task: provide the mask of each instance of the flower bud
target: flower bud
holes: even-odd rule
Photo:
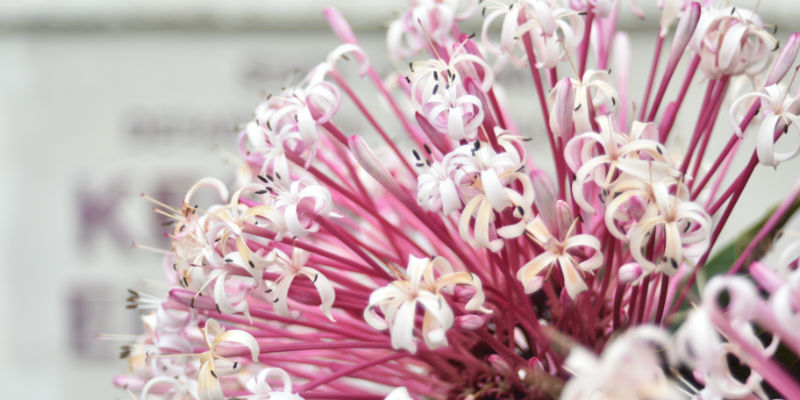
[[[483,314],[465,314],[467,315],[462,315],[455,318],[455,324],[458,328],[466,330],[476,330],[482,328],[488,321],[491,315]]]
[[[623,283],[630,283],[639,279],[643,274],[643,270],[641,266],[637,263],[628,263],[623,265],[619,268],[618,275],[618,280]]]

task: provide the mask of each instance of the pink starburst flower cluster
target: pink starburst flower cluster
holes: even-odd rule
[[[788,247],[777,269],[760,262],[764,246],[796,207],[800,186],[796,186],[737,257],[696,292],[691,292],[757,164],[774,167],[798,155],[800,148],[775,150],[799,124],[800,96],[789,77],[800,43],[796,32],[780,50],[772,29],[754,12],[738,7],[674,0],[665,0],[648,79],[637,104],[627,82],[632,58],[627,35],[616,30],[616,19],[628,4],[618,0],[517,0],[510,3],[411,0],[409,9],[390,25],[387,41],[390,57],[408,63],[408,69],[381,77],[343,17],[332,8],[324,13],[342,43],[301,82],[265,99],[237,137],[242,162],[234,186],[213,178],[199,179],[176,209],[153,200],[175,225],[163,269],[172,288],[164,299],[131,291],[131,308],[141,308],[145,334],[122,349],[130,369],[114,383],[140,399],[691,399],[800,399],[796,362],[800,349],[800,241]],[[545,123],[530,130],[518,130],[501,94],[502,74],[512,68],[527,70],[531,78],[529,109],[541,113]],[[358,135],[341,128],[340,103],[349,101],[376,134]],[[343,60],[352,60],[373,91],[356,90],[339,71]],[[670,140],[676,118],[695,121],[686,147]],[[528,151],[530,143],[551,149],[554,173],[545,172]],[[480,35],[461,34],[458,23],[479,12],[485,20]],[[706,85],[697,110],[681,109],[691,88]],[[708,146],[714,132],[731,136],[722,150]],[[219,197],[217,204],[194,205],[199,190]],[[739,151],[751,155],[744,169],[734,170],[732,160]],[[733,126],[714,129],[722,111]],[[757,135],[755,148],[745,147],[742,136]],[[378,107],[387,107],[392,122],[375,114]],[[681,79],[675,75],[680,60],[689,64]],[[665,95],[669,86],[679,87],[675,99]],[[746,85],[732,85],[731,78],[744,78]],[[671,35],[671,49],[662,48]]]

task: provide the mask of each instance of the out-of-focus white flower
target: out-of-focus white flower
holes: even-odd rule
[[[565,368],[574,375],[567,383],[560,396],[560,400],[640,400],[644,399],[677,400],[685,399],[684,395],[678,390],[677,386],[666,377],[663,371],[662,359],[669,363],[674,362],[669,335],[659,328],[651,326],[639,326],[624,333],[608,344],[599,358],[583,347],[574,347],[570,352],[565,362]]]

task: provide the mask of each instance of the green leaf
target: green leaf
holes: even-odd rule
[[[738,258],[755,238],[758,233],[777,209],[779,205],[775,205],[756,222],[749,227],[735,239],[716,254],[699,272],[698,281],[703,282],[708,278],[718,274],[725,273],[730,269]],[[745,263],[746,266],[752,261],[760,259],[769,251],[780,234],[780,232],[788,221],[800,207],[800,199],[797,199],[768,234],[763,238],[749,258]]]

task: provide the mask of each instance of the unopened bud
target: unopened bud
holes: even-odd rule
[[[637,263],[629,263],[622,265],[619,269],[618,274],[618,278],[620,282],[625,283],[629,283],[635,281],[641,277],[644,271],[641,266]]]
[[[479,329],[485,325],[488,321],[491,316],[487,314],[465,314],[467,315],[462,315],[455,318],[455,323],[458,328],[466,330],[475,330]]]

